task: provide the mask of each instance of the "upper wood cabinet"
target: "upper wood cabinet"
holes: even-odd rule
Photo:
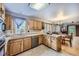
[[[42,30],[43,26],[43,22],[34,20],[29,20],[29,28],[35,30]]]
[[[7,14],[5,14],[5,18],[6,30],[11,30],[12,23],[12,19],[11,15]]]
[[[0,18],[1,16],[4,20],[5,18],[5,8],[3,3],[0,3]]]
[[[34,24],[33,26],[34,22],[33,20],[29,20],[28,25],[29,23],[29,28],[32,29],[33,29],[33,28]]]

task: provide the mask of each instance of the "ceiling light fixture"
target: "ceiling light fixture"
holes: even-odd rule
[[[49,6],[51,4],[49,3],[29,3],[29,6],[34,9],[36,10],[40,10],[45,8]]]

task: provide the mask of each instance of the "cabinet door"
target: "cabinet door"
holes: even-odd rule
[[[34,30],[37,30],[38,25],[36,24],[39,22],[35,21],[34,22]]]
[[[43,36],[42,35],[38,36],[39,38],[39,44],[42,44],[43,40]]]
[[[22,46],[22,40],[18,39],[19,40],[13,40],[13,43],[12,40],[10,43],[9,41],[8,50],[9,50],[8,54],[11,55],[15,55],[21,52],[22,51],[21,48],[22,50],[21,44]]]
[[[40,31],[42,28],[42,22],[38,21],[38,25],[37,23],[38,26],[37,26]]]
[[[23,49],[24,51],[30,49],[31,47],[31,37],[27,37],[29,38],[24,38],[23,43]]]
[[[7,48],[7,55],[14,55],[13,52],[13,48],[14,44],[12,43],[8,43]]]
[[[50,47],[50,42],[51,44],[50,40],[50,37],[47,37],[46,42],[47,46]]]
[[[57,51],[61,51],[61,37],[60,36],[58,37],[52,39],[51,37],[51,48]]]
[[[47,45],[47,42],[45,36],[44,36],[43,40],[43,44],[46,45]]]
[[[17,54],[21,52],[21,50],[22,40],[18,39],[19,40],[14,40],[16,41],[12,44],[14,45],[13,48],[13,54]]]
[[[33,20],[29,20],[29,28],[32,29],[33,29],[34,23],[33,24],[34,21]]]
[[[7,30],[10,30],[11,28],[11,24],[12,24],[11,20],[12,20],[10,15],[6,14],[5,17],[5,24],[7,24],[6,27]]]
[[[3,19],[4,21],[5,17],[5,8],[3,3],[0,3],[0,17],[4,18]]]
[[[55,50],[57,50],[57,46],[56,39],[52,39],[51,42],[51,48]]]

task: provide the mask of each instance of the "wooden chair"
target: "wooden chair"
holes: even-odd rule
[[[67,40],[67,42],[69,42],[71,48],[72,46],[72,41],[73,37],[72,39],[73,35],[73,34],[69,35],[68,35],[64,37],[62,37],[62,44],[65,44]]]

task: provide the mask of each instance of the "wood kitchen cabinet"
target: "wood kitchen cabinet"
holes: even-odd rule
[[[3,3],[0,3],[0,17],[4,19],[3,20],[5,19],[5,8]]]
[[[21,39],[16,39],[9,41],[8,45],[7,48],[8,46],[7,51],[8,49],[7,54],[11,56],[11,55],[15,55],[23,51],[22,48],[23,50],[23,42],[22,44],[23,40]]]
[[[57,51],[61,51],[61,36],[57,37],[58,38],[55,37],[51,38],[51,44],[50,44],[52,49],[56,50]]]
[[[36,21],[32,22],[35,23],[33,25],[33,29],[36,30],[38,29],[38,22]]]
[[[40,31],[43,27],[43,22],[39,21],[38,20],[37,26],[38,25],[37,27]]]
[[[28,38],[24,38],[23,41],[23,51],[27,50],[31,48],[31,37],[26,37]]]
[[[29,20],[29,28],[33,30],[42,30],[43,26],[43,22],[35,20]]]
[[[7,14],[5,14],[5,21],[4,21],[6,25],[6,30],[11,30],[12,23],[12,19],[11,15]]]
[[[39,44],[42,44],[43,42],[43,35],[40,35],[38,36],[39,40]]]
[[[43,44],[46,45],[47,45],[47,40],[46,42],[47,38],[46,40],[45,35],[43,39]]]
[[[47,45],[46,46],[50,47],[50,36],[45,36],[43,40],[43,44]]]
[[[49,48],[51,43],[50,40],[50,36],[47,36],[46,43]]]
[[[13,39],[8,42],[7,47],[7,55],[11,55],[9,56],[15,55],[22,52],[31,48],[31,37],[27,37],[25,38]]]
[[[29,20],[28,22],[29,26],[30,27],[28,28],[33,30],[34,25],[34,21],[33,20]]]

